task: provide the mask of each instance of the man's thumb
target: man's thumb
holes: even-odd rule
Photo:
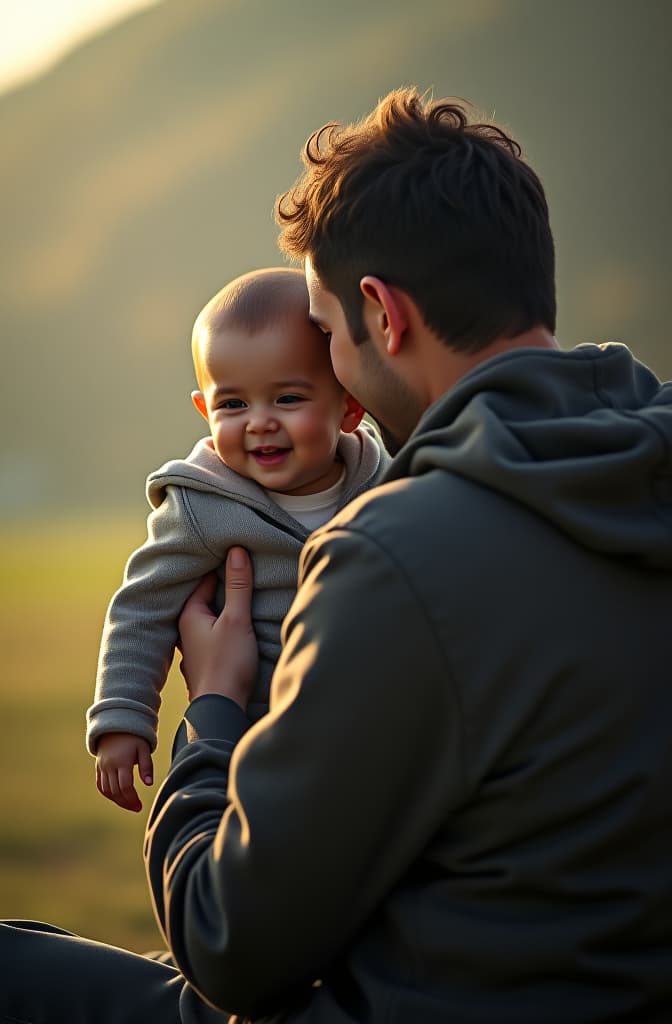
[[[248,555],[244,548],[238,547],[231,548],[227,556],[226,567],[226,588],[227,592],[237,590],[251,590],[252,586],[252,570],[250,560]]]

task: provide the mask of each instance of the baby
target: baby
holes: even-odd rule
[[[193,329],[192,350],[198,390],[192,393],[193,403],[209,424],[210,436],[200,440],[186,459],[169,462],[147,478],[147,495],[151,508],[147,540],[128,560],[122,585],[109,604],[101,644],[94,702],[87,712],[87,747],[96,758],[96,783],[102,794],[128,810],[139,811],[142,805],[134,784],[135,764],[145,785],[153,782],[151,753],[156,747],[160,694],[170,667],[178,637],[177,621],[184,603],[204,575],[216,569],[221,575],[228,548],[241,545],[251,553],[254,569],[253,621],[260,654],[258,680],[248,712],[254,720],[267,711],[271,676],[280,651],[280,628],[296,590],[299,553],[308,535],[359,494],[378,482],[390,459],[374,429],[362,421],[363,410],[334,377],[325,336],[308,320],[308,296],[303,272],[273,267],[243,275],[224,287],[200,312]]]

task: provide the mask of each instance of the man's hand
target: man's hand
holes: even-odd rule
[[[182,653],[181,670],[186,682],[190,700],[207,693],[219,694],[234,700],[245,711],[256,680],[258,651],[251,620],[252,570],[247,552],[241,548],[232,548],[228,553],[226,565],[225,605],[219,617],[215,616],[210,607],[216,588],[215,576],[208,576],[187,600],[179,620],[180,648]]]
[[[96,782],[98,790],[107,798],[116,803],[122,808],[137,812],[142,809],[142,804],[134,785],[134,766],[138,764],[138,772],[146,786],[153,785],[153,769],[149,742],[132,734],[120,732],[112,732],[101,736],[97,743],[96,752]]]

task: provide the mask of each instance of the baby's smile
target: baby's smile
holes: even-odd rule
[[[264,446],[252,450],[250,454],[254,457],[256,461],[263,465],[275,465],[283,461],[292,449],[269,446]]]

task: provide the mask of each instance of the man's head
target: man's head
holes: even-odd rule
[[[290,494],[311,494],[325,489],[337,482],[342,468],[335,459],[340,433],[355,430],[364,411],[344,390],[333,374],[328,348],[320,331],[309,322],[307,289],[304,274],[297,270],[273,268],[245,274],[231,282],[210,300],[196,319],[192,336],[192,353],[199,390],[192,393],[193,403],[209,424],[214,447],[224,464],[268,489]]]
[[[326,125],[310,137],[303,152],[305,171],[295,186],[277,200],[277,218],[281,226],[280,247],[293,258],[303,261],[308,257],[323,286],[340,299],[353,342],[360,343],[367,337],[362,316],[362,278],[370,274],[410,295],[435,336],[457,351],[475,354],[496,339],[515,337],[540,324],[553,334],[555,327],[554,251],[544,191],[537,176],[521,158],[519,145],[495,125],[471,120],[465,105],[457,101],[428,102],[411,88],[389,93],[369,116],[353,126]]]

